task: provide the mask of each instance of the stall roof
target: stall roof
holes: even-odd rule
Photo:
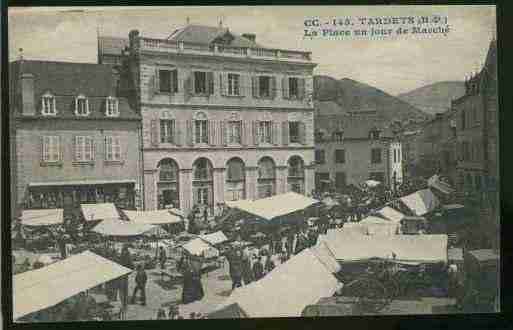
[[[142,224],[119,220],[111,219],[107,220],[103,220],[91,230],[105,236],[121,236],[126,237],[137,236],[145,234],[158,229],[158,227],[152,225],[146,224]]]
[[[476,260],[481,262],[486,261],[492,261],[499,260],[499,256],[494,250],[490,249],[481,249],[479,250],[473,250],[468,252],[468,254],[475,258]]]
[[[22,224],[28,226],[48,226],[55,225],[63,223],[63,209],[38,209],[34,210],[23,210],[22,214],[20,219]]]
[[[372,216],[368,216],[358,222],[360,223],[358,224],[365,225],[391,225],[395,226],[398,224],[395,222],[388,220],[378,217]]]
[[[354,261],[365,260],[374,258],[391,259],[394,253],[397,261],[430,263],[443,262],[447,262],[447,235],[361,235],[353,233],[348,233],[343,230],[329,233],[324,240],[325,243],[335,256],[337,260],[348,261]]]
[[[222,231],[218,231],[213,233],[203,235],[199,235],[199,238],[203,239],[203,240],[212,245],[215,245],[223,243],[227,241],[228,241],[228,239]]]
[[[386,206],[381,209],[376,212],[376,213],[385,218],[392,221],[396,222],[400,222],[405,216],[404,214],[400,212],[389,206]]]
[[[445,194],[450,194],[454,192],[454,190],[449,184],[442,181],[438,175],[434,175],[429,179],[428,180],[428,186],[437,190]]]
[[[81,292],[92,288],[98,285],[132,272],[131,270],[95,254],[89,251],[86,251],[81,253],[39,269],[22,273],[14,276],[13,283],[13,318],[17,319],[26,315],[55,305]]]
[[[234,207],[246,212],[267,220],[271,220],[275,218],[305,209],[310,206],[320,202],[319,201],[293,192],[286,193],[252,201],[250,200],[245,200],[225,203],[230,207]]]
[[[367,185],[367,186],[372,188],[377,186],[381,184],[381,182],[374,180],[367,180],[363,183],[366,185]]]
[[[207,315],[209,319],[232,319],[245,318],[249,317],[247,315],[237,303],[234,303],[211,313]]]
[[[215,249],[213,247],[204,241],[200,238],[196,238],[182,245],[182,248],[186,250],[188,252],[193,255],[197,255],[197,256],[201,255],[206,251],[213,249]]]
[[[236,302],[249,317],[299,317],[305,306],[315,303],[322,297],[333,295],[339,286],[338,281],[309,248],[280,265],[260,280],[243,287],[235,289],[231,295],[220,307],[223,308]]]
[[[442,208],[446,210],[450,210],[463,209],[464,207],[464,205],[458,204],[449,204],[447,205],[443,205]]]
[[[170,211],[166,210],[137,211],[123,210],[122,212],[126,215],[129,220],[135,223],[142,224],[160,225],[167,224],[172,224],[179,223],[183,221],[183,219],[174,214],[170,213]]]
[[[399,199],[417,216],[421,216],[431,212],[435,210],[440,204],[438,198],[428,189],[424,189],[418,191],[414,193],[401,198]]]
[[[114,204],[112,203],[97,203],[95,204],[81,204],[81,208],[83,216],[86,221],[92,221],[110,219],[119,219],[120,216]]]
[[[452,249],[448,249],[448,260],[453,261],[463,261],[463,249],[461,248],[450,248]]]

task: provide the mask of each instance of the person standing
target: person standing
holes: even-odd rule
[[[263,277],[264,275],[264,268],[262,264],[262,259],[259,255],[257,260],[253,265],[253,272],[254,280],[257,281]]]
[[[135,280],[136,285],[134,289],[131,301],[132,304],[135,304],[136,296],[138,291],[141,291],[141,304],[142,306],[146,306],[146,291],[147,275],[142,265],[140,263],[137,267],[137,271],[136,275]]]
[[[241,252],[242,251],[238,250],[234,252],[230,252],[229,256],[228,256],[230,276],[232,280],[232,290],[236,288],[237,287],[241,287],[242,285],[242,257]]]
[[[167,260],[167,256],[165,250],[162,246],[160,246],[159,251],[159,256],[160,268],[163,270],[165,266],[165,264]]]
[[[123,314],[125,312],[128,304],[128,275],[125,275],[120,278],[119,285],[119,291]],[[124,244],[122,250],[120,260],[120,264],[125,267],[130,269],[134,268],[131,255],[128,248],[128,244]]]
[[[253,281],[253,275],[251,267],[251,262],[247,253],[246,252],[243,256],[242,261],[242,278],[244,282],[244,285],[247,285]]]
[[[266,260],[265,267],[264,266],[266,274],[272,271],[275,267],[275,265],[273,261],[272,260],[271,256],[269,255]]]

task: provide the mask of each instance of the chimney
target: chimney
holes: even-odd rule
[[[256,38],[256,35],[252,33],[245,33],[241,35],[243,36],[241,37],[243,37],[253,42],[255,42]]]
[[[21,94],[22,115],[31,116],[35,115],[36,111],[35,106],[34,81],[34,75],[30,73],[23,73],[20,78]]]
[[[129,33],[129,43],[130,53],[133,54],[137,52],[139,47],[139,39],[138,41],[139,35],[139,31],[137,30],[131,30]]]

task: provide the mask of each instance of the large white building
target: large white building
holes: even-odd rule
[[[195,25],[188,25],[176,31],[168,39],[153,39],[142,36],[135,30],[130,32],[128,40],[105,37],[99,39],[99,63],[122,63],[130,73],[143,122],[144,207],[151,210],[172,205],[188,211],[197,204],[212,206],[228,200],[253,199],[290,191],[308,193],[314,189],[314,125],[312,97],[314,64],[308,52],[266,48],[256,42],[254,34],[236,35],[226,28]]]

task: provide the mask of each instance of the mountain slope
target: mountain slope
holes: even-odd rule
[[[346,78],[338,80],[328,76],[314,76],[314,96],[316,112],[317,115],[330,115],[339,114],[376,112],[378,116],[389,122],[395,120],[405,121],[409,119],[420,120],[427,119],[429,116],[415,107],[383,91],[368,85]]]
[[[451,104],[451,100],[463,96],[465,91],[464,82],[458,81],[443,81],[421,87],[406,93],[402,93],[396,97],[416,107],[429,114],[433,114],[443,112],[449,108]]]

